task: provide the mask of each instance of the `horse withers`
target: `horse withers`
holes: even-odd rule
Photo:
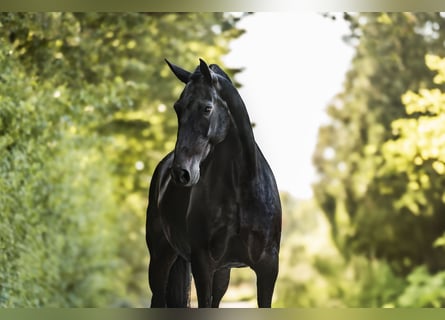
[[[148,275],[152,294],[151,307],[188,307],[190,302],[191,274],[195,282],[199,307],[218,307],[228,287],[231,267],[250,267],[257,275],[257,301],[259,307],[270,307],[278,271],[281,230],[281,205],[274,175],[255,141],[247,110],[238,92],[225,72],[215,64],[208,66],[201,58],[199,66],[192,73],[165,60],[172,71],[186,86],[174,106],[178,120],[178,129],[175,149],[160,162],[154,171],[149,191],[146,225],[146,240],[150,255]]]

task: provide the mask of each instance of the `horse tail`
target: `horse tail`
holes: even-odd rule
[[[191,268],[190,263],[180,256],[179,255],[172,267],[170,271],[167,288],[166,297],[167,303],[167,307],[180,308],[185,308],[190,306],[191,275]]]

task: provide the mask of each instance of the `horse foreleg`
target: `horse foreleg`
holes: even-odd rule
[[[168,281],[166,295],[167,303],[167,307],[180,308],[184,308],[189,307],[190,303],[190,297],[191,277],[190,264],[184,259],[180,256],[178,256],[171,268]]]
[[[177,257],[176,253],[172,250],[167,249],[162,252],[158,254],[151,254],[150,259],[148,274],[149,279],[149,283],[152,293],[151,308],[163,308],[167,306],[166,295],[167,285],[171,268]]]
[[[213,283],[214,269],[209,263],[209,257],[204,254],[193,254],[191,260],[192,272],[195,282],[196,291],[198,300],[198,308],[207,308],[211,307],[212,303],[212,295]]]
[[[278,254],[273,254],[263,257],[253,268],[257,277],[257,295],[258,307],[263,308],[270,308],[276,280],[278,273]]]

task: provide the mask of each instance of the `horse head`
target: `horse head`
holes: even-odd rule
[[[174,105],[178,120],[178,126],[177,139],[174,152],[174,158],[171,173],[174,182],[179,185],[186,186],[192,186],[198,182],[200,177],[200,165],[207,157],[211,151],[212,147],[224,140],[229,130],[231,123],[231,116],[227,104],[218,93],[218,84],[221,76],[213,71],[204,61],[200,59],[200,64],[193,73],[187,71],[165,60],[177,78],[186,84],[184,89],[179,98]]]

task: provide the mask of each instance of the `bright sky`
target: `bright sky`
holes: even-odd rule
[[[254,133],[258,144],[266,157],[274,172],[280,190],[285,190],[299,198],[308,198],[312,196],[311,184],[315,181],[315,170],[312,164],[312,156],[316,143],[319,124],[328,122],[325,110],[332,97],[341,90],[343,81],[352,57],[353,49],[344,43],[341,37],[347,33],[347,26],[342,20],[332,21],[314,12],[270,12],[268,13],[256,13],[245,18],[239,24],[240,28],[246,29],[246,33],[231,44],[231,53],[223,60],[229,67],[245,67],[244,71],[237,76],[237,80],[243,84],[240,93],[247,107],[251,120],[257,124]]]

